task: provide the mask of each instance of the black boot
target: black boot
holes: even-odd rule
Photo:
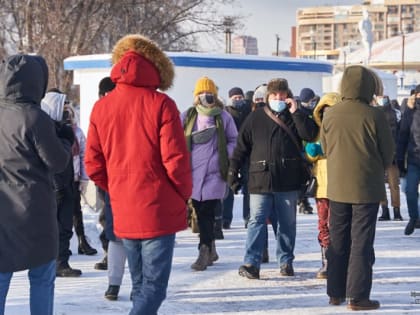
[[[81,270],[77,269],[74,269],[69,266],[68,262],[60,262],[62,263],[57,263],[56,272],[56,276],[59,277],[78,277],[82,274]]]
[[[85,236],[83,235],[78,237],[79,241],[78,252],[80,254],[90,255],[94,255],[97,254],[97,250],[91,247],[87,241]]]
[[[106,270],[108,269],[107,262],[107,254],[105,254],[104,258],[99,262],[94,265],[94,269],[101,270]]]
[[[378,219],[378,221],[388,221],[390,220],[390,216],[389,209],[387,206],[382,206],[382,214]]]
[[[322,262],[322,266],[318,271],[316,275],[316,278],[321,279],[327,279],[327,265],[326,252],[327,248],[323,247],[321,247]]]
[[[313,214],[313,209],[310,204],[308,200],[309,199],[305,197],[303,198],[302,198],[300,203],[299,206],[299,213],[309,214]]]
[[[105,293],[105,297],[106,299],[114,301],[118,299],[118,295],[120,287],[119,285],[109,285],[109,286],[106,292]]]
[[[400,209],[399,207],[395,207],[393,208],[394,216],[394,221],[403,221],[403,219],[400,213]]]
[[[224,235],[222,229],[222,220],[217,220],[215,221],[214,230],[214,235],[215,239],[219,240],[224,239]]]

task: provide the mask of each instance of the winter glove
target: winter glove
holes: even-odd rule
[[[230,169],[228,171],[227,181],[228,185],[230,188],[234,193],[235,194],[237,194],[240,189],[242,185],[241,180],[238,175],[238,172],[234,170]]]
[[[320,143],[316,142],[310,142],[305,145],[305,151],[310,157],[314,158],[318,156],[323,155],[322,149]]]
[[[405,177],[405,176],[407,172],[407,170],[405,166],[405,161],[403,160],[397,160],[397,165],[400,173],[400,177]]]
[[[86,193],[89,182],[88,180],[80,180],[79,185],[79,190],[83,196]]]
[[[69,141],[71,145],[74,143],[75,137],[74,132],[71,126],[57,122],[55,124],[57,136],[62,139],[65,139]]]

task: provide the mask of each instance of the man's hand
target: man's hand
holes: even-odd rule
[[[237,194],[240,189],[242,185],[241,180],[238,175],[238,172],[234,170],[230,169],[228,171],[227,181],[228,185],[232,191],[236,194]]]

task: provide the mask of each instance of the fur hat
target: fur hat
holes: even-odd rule
[[[267,95],[274,93],[281,92],[288,92],[289,90],[288,82],[286,79],[282,78],[277,78],[269,81],[267,87]]]
[[[240,95],[244,96],[243,90],[241,88],[237,87],[233,87],[233,88],[229,90],[228,95],[230,99],[231,97],[236,95]]]
[[[127,52],[134,52],[142,56],[154,66],[159,75],[160,81],[158,88],[163,91],[167,90],[172,86],[174,77],[174,68],[173,64],[169,58],[158,46],[155,42],[139,34],[131,34],[125,36],[118,41],[114,47],[112,53],[112,61],[113,65],[119,62]]]
[[[252,101],[255,103],[257,103],[257,100],[261,99],[264,101],[265,101],[267,94],[267,84],[262,84],[256,88],[254,92],[253,99]]]
[[[309,88],[303,88],[300,92],[299,98],[301,102],[306,103],[307,103],[315,97],[315,94],[313,90]]]
[[[205,92],[209,92],[217,96],[217,88],[214,82],[214,81],[207,77],[202,77],[198,79],[195,85],[194,92],[194,96],[196,96],[201,93]]]

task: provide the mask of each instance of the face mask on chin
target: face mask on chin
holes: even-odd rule
[[[287,105],[285,101],[279,100],[269,100],[269,105],[272,110],[278,113],[282,112],[283,110],[287,108]]]

